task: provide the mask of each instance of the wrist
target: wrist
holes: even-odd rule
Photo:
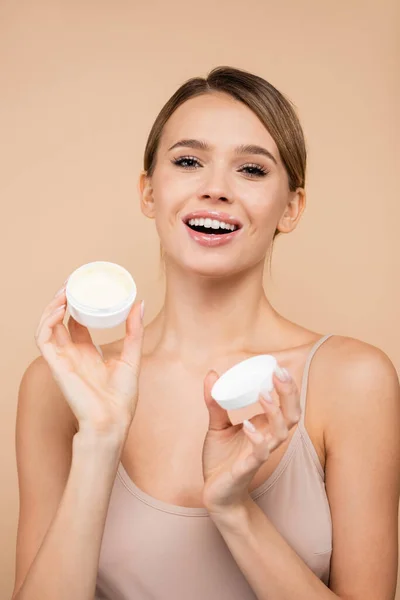
[[[130,428],[133,418],[133,416],[127,411],[120,411],[116,412],[111,410],[104,414],[98,414],[98,415],[83,419],[78,423],[79,431],[89,435],[94,435],[111,437],[114,434],[119,434]]]
[[[250,496],[240,503],[223,507],[216,508],[212,507],[207,508],[210,517],[217,527],[222,528],[229,529],[233,531],[242,531],[247,527],[251,517],[252,509],[254,505],[254,502]]]
[[[122,448],[125,443],[130,427],[130,423],[126,422],[110,427],[94,427],[90,425],[81,425],[78,431],[74,436],[74,446],[83,446],[88,449],[94,447]]]

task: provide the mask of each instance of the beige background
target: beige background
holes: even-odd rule
[[[325,0],[231,2],[93,1],[4,1],[0,2],[1,260],[1,388],[0,598],[9,598],[13,587],[15,540],[18,514],[18,492],[14,445],[14,431],[18,384],[27,365],[37,354],[33,336],[41,311],[70,272],[84,262],[101,259],[120,262],[136,276],[140,296],[146,299],[147,318],[151,318],[161,303],[163,288],[158,245],[154,225],[139,214],[137,184],[147,134],[161,106],[186,78],[206,74],[212,67],[225,64],[253,71],[267,79],[296,102],[309,146],[308,207],[296,232],[277,239],[272,265],[272,277],[265,280],[274,307],[290,318],[312,329],[357,337],[383,349],[400,369],[399,322],[399,243],[396,231],[400,212],[396,168],[400,69],[397,0]],[[99,343],[123,334],[121,330],[94,336]]]

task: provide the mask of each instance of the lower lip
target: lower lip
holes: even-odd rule
[[[206,247],[216,247],[224,245],[229,243],[235,239],[241,230],[241,228],[239,228],[234,231],[230,233],[222,234],[208,234],[200,233],[192,229],[184,223],[185,227],[189,234],[192,239],[199,244]]]

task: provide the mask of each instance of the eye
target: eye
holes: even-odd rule
[[[172,160],[172,163],[178,166],[180,166],[186,169],[192,170],[194,168],[193,165],[189,165],[189,167],[187,163],[195,163],[200,164],[196,158],[194,157],[187,156],[185,157],[177,158]]]
[[[196,166],[201,166],[199,162],[195,157],[191,156],[183,156],[185,157],[175,158],[171,161],[174,165],[179,166],[187,170],[196,170]],[[249,176],[254,178],[259,177],[264,177],[268,174],[267,170],[259,165],[255,164],[249,164],[243,166],[239,172],[245,172]]]
[[[268,171],[264,168],[258,165],[254,164],[248,164],[250,165],[245,165],[241,168],[242,170],[247,169],[246,173],[250,176],[253,177],[265,177],[268,173]]]

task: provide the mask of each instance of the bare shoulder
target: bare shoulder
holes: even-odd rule
[[[386,374],[390,374],[397,377],[396,369],[387,354],[379,348],[355,338],[338,335],[333,335],[323,346],[323,351],[319,353],[321,356],[321,367],[325,366],[328,369],[338,369],[336,373],[340,377],[351,377],[352,381],[363,375],[362,380],[365,381],[365,369],[372,368],[375,375],[379,372]]]
[[[357,339],[344,336],[333,336],[323,346],[318,354],[318,379],[323,388],[323,408],[325,437],[327,445],[337,429],[342,429],[346,424],[369,420],[384,424],[387,420],[394,419],[400,423],[400,391],[398,374],[393,363],[385,352],[377,347]]]
[[[362,341],[352,338],[343,337],[339,342],[343,356],[339,359],[342,363],[341,373],[345,383],[354,385],[357,389],[361,389],[367,392],[376,390],[384,383],[392,389],[398,388],[399,381],[396,369],[393,363],[389,357],[382,349]]]
[[[58,427],[68,433],[76,433],[76,419],[66,400],[53,376],[47,363],[42,356],[37,356],[27,367],[22,377],[19,388],[18,407],[18,418],[33,411],[37,414],[39,413],[43,419],[50,419],[54,422],[57,421]]]

